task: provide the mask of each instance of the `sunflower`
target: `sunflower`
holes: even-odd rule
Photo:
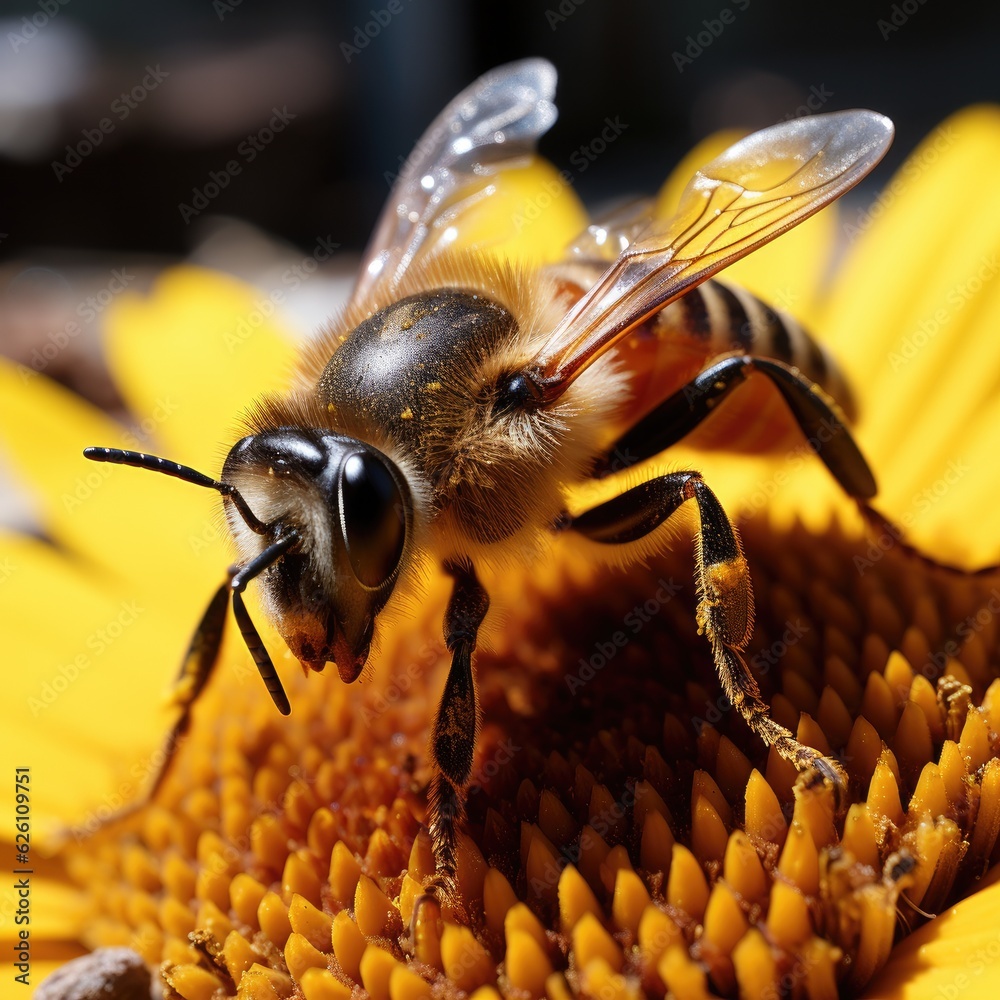
[[[857,435],[879,478],[885,525],[871,528],[797,443],[768,456],[672,448],[671,465],[700,468],[742,528],[759,611],[749,657],[777,717],[807,744],[840,757],[851,780],[846,816],[807,788],[728,711],[695,624],[691,544],[679,538],[662,557],[626,570],[593,568],[568,547],[535,573],[490,582],[501,623],[484,637],[478,662],[483,723],[459,856],[459,899],[413,918],[414,903],[434,867],[426,831],[427,735],[448,665],[440,628],[447,587],[436,582],[383,637],[374,668],[349,687],[327,673],[306,680],[278,657],[294,714],[278,717],[233,629],[186,737],[164,747],[171,716],[159,707],[195,622],[228,563],[223,526],[200,491],[128,470],[84,464],[80,449],[93,444],[141,448],[213,470],[249,399],[280,386],[293,348],[267,295],[220,274],[185,266],[164,271],[147,296],[125,291],[104,314],[107,362],[136,423],[120,426],[31,368],[0,366],[1,446],[33,492],[44,537],[5,534],[0,557],[7,664],[3,757],[21,782],[24,809],[4,819],[5,854],[22,870],[0,913],[7,982],[28,971],[32,985],[73,956],[99,950],[58,972],[48,996],[89,979],[125,994],[152,969],[170,996],[346,998],[359,987],[378,1000],[431,996],[776,996],[983,996],[1000,975],[995,858],[1000,819],[999,577],[969,571],[1000,560],[994,428],[998,426],[1000,197],[980,182],[1000,159],[1000,113],[975,107],[938,127],[867,208],[828,210],[731,268],[731,277],[823,332],[862,403]],[[511,255],[539,244],[519,223],[542,210],[554,247],[574,234],[583,214],[572,192],[539,160],[483,200],[473,231],[507,228]],[[169,756],[168,777],[146,804],[142,792]],[[135,800],[141,807],[108,825],[104,821]]]

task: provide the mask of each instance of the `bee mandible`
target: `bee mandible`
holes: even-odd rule
[[[289,394],[258,401],[247,417],[247,434],[230,449],[218,480],[158,457],[118,449],[88,448],[86,457],[165,473],[219,491],[239,558],[199,623],[181,674],[181,712],[172,737],[182,731],[216,661],[228,604],[279,712],[290,712],[278,675],[243,600],[245,588],[256,580],[265,614],[307,671],[334,662],[344,682],[356,680],[369,657],[381,614],[425,559],[436,559],[453,581],[443,627],[451,664],[432,730],[428,825],[434,849],[437,888],[454,889],[457,839],[472,771],[479,718],[473,655],[490,600],[476,569],[537,560],[554,533],[580,536],[609,548],[641,543],[686,504],[695,508],[697,616],[727,697],[758,736],[812,779],[838,790],[845,780],[839,763],[802,744],[773,719],[743,658],[754,624],[750,576],[737,531],[709,485],[696,470],[650,473],[646,480],[577,515],[566,511],[570,487],[617,472],[622,454],[632,464],[655,457],[688,434],[749,379],[770,381],[804,436],[847,494],[864,502],[877,491],[872,473],[846,426],[844,385],[829,359],[793,320],[710,276],[835,200],[874,168],[891,143],[893,124],[879,113],[853,110],[788,121],[746,137],[697,172],[669,220],[630,210],[580,235],[561,264],[527,270],[449,247],[449,233],[484,176],[522,161],[554,122],[555,69],[546,61],[531,58],[488,72],[452,101],[426,131],[392,189],[368,247],[349,306],[318,344],[305,350]],[[696,370],[666,386],[620,434],[607,435],[634,408],[634,372],[616,345],[639,330],[655,336],[658,352],[684,346],[698,361]]]

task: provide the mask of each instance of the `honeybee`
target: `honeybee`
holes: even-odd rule
[[[344,682],[355,681],[367,661],[380,616],[423,557],[437,559],[454,582],[443,625],[451,664],[432,731],[428,822],[437,866],[436,888],[454,888],[457,837],[472,771],[478,719],[473,651],[490,602],[476,568],[539,558],[545,536],[570,533],[607,546],[627,546],[647,538],[689,500],[697,510],[695,561],[698,624],[709,645],[726,695],[756,734],[813,779],[836,790],[845,784],[839,763],[800,743],[771,717],[743,657],[755,621],[749,573],[737,530],[698,471],[661,472],[578,515],[567,512],[568,488],[654,457],[691,432],[751,376],[771,381],[802,433],[848,495],[864,501],[876,493],[875,480],[832,397],[845,389],[834,367],[798,324],[740,290],[707,278],[836,199],[875,167],[892,141],[892,122],[875,112],[854,110],[789,121],[748,136],[694,174],[670,220],[628,210],[580,235],[560,264],[528,271],[450,249],[446,231],[480,176],[520,161],[555,120],[555,69],[532,58],[488,72],[453,100],[424,134],[394,186],[370,241],[350,303],[319,345],[305,351],[288,395],[260,400],[249,412],[247,434],[230,449],[218,480],[158,457],[118,449],[88,448],[85,457],[158,471],[220,492],[238,558],[198,626],[180,677],[180,715],[170,742],[182,730],[216,660],[228,604],[278,711],[289,713],[288,699],[243,599],[247,585],[256,580],[264,613],[308,672],[334,662]],[[682,342],[700,359],[694,374],[660,392],[634,419],[636,371],[616,345],[641,331],[666,356]],[[608,439],[624,413],[633,413],[630,426]]]

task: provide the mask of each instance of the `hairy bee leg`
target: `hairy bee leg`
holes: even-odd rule
[[[435,721],[431,742],[431,758],[436,770],[431,784],[428,823],[436,866],[436,876],[426,891],[432,895],[439,891],[453,896],[456,888],[457,852],[457,834],[465,815],[464,791],[471,777],[478,724],[478,714],[472,660],[479,628],[489,608],[489,597],[480,583],[470,561],[448,561],[444,568],[455,580],[445,617],[444,635],[447,648],[452,654],[452,663]]]
[[[228,580],[214,594],[193,634],[172,690],[171,704],[180,709],[180,713],[164,740],[158,756],[158,763],[151,770],[152,778],[147,787],[136,799],[102,820],[89,834],[122,821],[140,810],[153,800],[167,777],[180,742],[189,729],[193,707],[207,684],[217,662],[224,631],[230,587]]]
[[[781,394],[812,449],[825,464],[848,495],[867,500],[877,492],[874,476],[833,402],[819,388],[796,369],[780,361],[746,355],[732,355],[710,366],[626,431],[596,463],[594,474],[600,476],[615,471],[626,459],[629,464],[653,457],[691,432],[722,402],[755,371],[769,378]]]
[[[719,501],[697,472],[687,471],[663,475],[642,483],[574,518],[569,518],[560,526],[603,544],[621,544],[637,540],[658,527],[689,499],[696,500],[700,523],[696,536],[696,579],[699,597],[697,612],[698,627],[710,641],[714,662],[727,697],[752,730],[765,744],[774,746],[782,756],[794,763],[808,782],[831,786],[839,804],[846,789],[846,778],[838,762],[797,741],[789,730],[774,721],[760,695],[759,687],[740,653],[749,641],[753,626],[753,599],[748,567],[735,529]]]
[[[223,637],[230,586],[228,580],[214,594],[193,635],[174,686],[172,694],[172,703],[180,709],[180,714],[165,742],[165,759],[145,798],[146,802],[153,798],[165,779],[177,742],[188,730],[194,705],[204,690],[217,663]]]

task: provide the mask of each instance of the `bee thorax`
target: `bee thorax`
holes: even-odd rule
[[[558,423],[531,406],[531,393],[519,391],[518,373],[505,370],[501,360],[515,352],[520,334],[517,318],[506,308],[480,293],[446,288],[409,296],[379,311],[356,327],[327,364],[317,385],[320,403],[349,422],[349,432],[375,440],[391,439],[404,451],[431,492],[434,512],[453,518],[460,530],[479,543],[489,543],[509,537],[524,526],[534,505],[539,471],[551,465],[551,457],[557,446]]]

